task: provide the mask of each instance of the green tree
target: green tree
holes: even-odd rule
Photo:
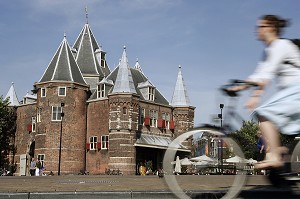
[[[236,131],[235,132],[230,134],[230,138],[231,136],[239,145],[244,153],[245,157],[249,159],[250,158],[256,159],[258,151],[256,147],[257,141],[257,137],[256,135],[259,129],[259,128],[258,124],[252,121],[243,121],[243,124],[240,130]],[[282,145],[287,147],[290,151],[291,152],[297,143],[297,142],[294,138],[294,136],[284,135],[285,134],[280,134],[280,140]]]
[[[241,129],[229,135],[239,144],[239,145],[244,153],[245,157],[245,158],[249,159],[250,158],[256,159],[257,153],[256,145],[257,141],[257,139],[256,135],[259,129],[258,124],[252,121],[243,121],[243,123]]]
[[[0,95],[0,168],[4,168],[12,170],[9,166],[13,166],[9,162],[8,154],[12,153],[14,157],[15,150],[14,143],[14,142],[16,126],[16,108],[14,107],[9,107],[9,103],[8,99],[4,100],[2,95],[1,97]]]

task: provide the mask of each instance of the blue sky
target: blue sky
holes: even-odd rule
[[[212,118],[220,112],[219,103],[226,103],[216,90],[219,86],[234,78],[242,79],[247,77],[254,69],[262,53],[263,45],[256,40],[255,31],[256,20],[263,14],[275,14],[292,20],[292,25],[286,29],[284,37],[293,38],[300,38],[300,1],[294,0],[251,0],[245,1],[237,0],[115,0],[15,0],[11,1],[0,1],[0,64],[1,68],[0,77],[0,94],[5,96],[12,82],[14,82],[19,100],[31,89],[33,84],[40,79],[66,33],[69,44],[73,45],[85,22],[85,7],[87,6],[89,23],[98,42],[107,53],[107,60],[111,69],[115,68],[122,53],[124,44],[126,45],[129,64],[133,67],[137,57],[143,71],[168,100],[171,101],[178,71],[178,65],[182,65],[182,72],[192,105],[196,107],[195,120],[195,125],[211,122]],[[240,106],[243,116],[248,114],[242,110],[243,102]],[[246,93],[242,100],[246,97]]]

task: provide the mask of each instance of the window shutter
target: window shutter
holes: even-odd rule
[[[101,150],[101,139],[98,143],[97,141],[97,147],[98,151]]]
[[[108,135],[107,144],[107,151],[109,148],[109,137]]]
[[[144,120],[145,127],[146,126],[150,126],[150,118],[149,117],[145,117]]]
[[[175,125],[173,120],[171,120],[169,126],[170,130],[174,130],[175,129]]]
[[[159,128],[163,128],[163,120],[162,119],[158,119],[157,124],[158,129]]]
[[[86,150],[89,151],[90,149],[90,143],[86,143]]]
[[[32,124],[28,124],[27,127],[28,132],[31,133],[32,131]]]
[[[166,128],[166,121],[164,120],[162,120],[162,128]]]

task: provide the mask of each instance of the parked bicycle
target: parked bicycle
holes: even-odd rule
[[[173,174],[174,166],[170,163],[175,160],[175,156],[177,152],[178,143],[182,143],[192,136],[197,135],[204,139],[205,138],[208,142],[212,140],[218,140],[222,149],[227,148],[227,157],[238,157],[242,160],[245,159],[244,154],[239,145],[231,138],[228,135],[236,130],[234,124],[241,119],[236,110],[239,93],[235,91],[228,90],[228,88],[239,85],[256,86],[255,84],[239,80],[233,80],[230,84],[226,85],[221,88],[222,93],[229,97],[229,101],[226,106],[227,110],[224,115],[224,119],[222,127],[215,127],[217,126],[207,124],[199,127],[194,128],[174,139],[166,151],[163,162],[163,167],[166,172],[165,176],[165,180],[171,191],[178,197],[182,199],[188,199],[192,195],[185,191],[177,180],[179,177]],[[279,169],[269,169],[269,173],[268,178],[273,185],[279,187],[286,186],[293,188],[299,189],[300,185],[300,143],[299,141],[290,155],[285,154],[286,163],[284,167]],[[227,186],[222,188],[224,192],[215,194],[213,198],[236,198],[245,184],[248,172],[246,168],[247,163],[242,161],[234,164],[234,175],[225,176],[223,172],[218,174],[223,174],[223,177],[227,184]],[[204,180],[210,178],[202,175],[201,181],[197,181],[198,190],[209,189],[209,185],[204,184],[211,180]],[[217,168],[226,168],[226,162],[221,159],[218,163]],[[213,167],[208,164],[206,165],[202,165],[202,170],[204,167],[209,168]],[[191,176],[191,179],[197,177]]]

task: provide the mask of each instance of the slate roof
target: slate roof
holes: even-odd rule
[[[63,40],[47,68],[39,82],[56,81],[68,81],[86,85],[86,83],[78,66],[72,54],[71,49],[67,41],[66,36],[64,36]]]
[[[72,49],[76,60],[79,66],[84,77],[87,76],[99,76],[99,80],[100,80],[105,76],[107,76],[110,72],[110,70],[105,60],[104,66],[101,67],[101,63],[98,62],[101,60],[98,60],[96,55],[97,53],[101,53],[105,54],[101,46],[99,46],[94,36],[88,23],[86,23],[83,28],[75,42]]]
[[[131,74],[133,85],[137,94],[139,95],[142,100],[147,100],[143,98],[143,96],[138,87],[139,85],[148,84],[150,83],[153,87],[155,87],[145,75],[140,71],[142,71],[140,66],[140,69],[134,68],[129,67],[127,62],[127,66]],[[162,95],[160,91],[156,88],[154,102],[159,104],[168,105],[169,105],[169,103],[167,99]],[[107,78],[109,80],[111,80],[116,83],[117,76],[119,72],[122,61],[121,61],[118,67],[115,68]],[[125,50],[125,54],[126,56],[126,52]],[[123,54],[124,56],[124,51]],[[126,58],[127,60],[127,57]]]
[[[13,82],[7,94],[4,99],[10,98],[9,99],[9,106],[19,106],[20,104],[18,99],[17,96],[14,86],[14,84]]]
[[[184,83],[184,81],[181,70],[181,66],[179,66],[179,70],[177,78],[176,84],[173,95],[171,103],[171,105],[176,107],[177,106],[190,106],[190,101],[188,96],[186,87]]]

